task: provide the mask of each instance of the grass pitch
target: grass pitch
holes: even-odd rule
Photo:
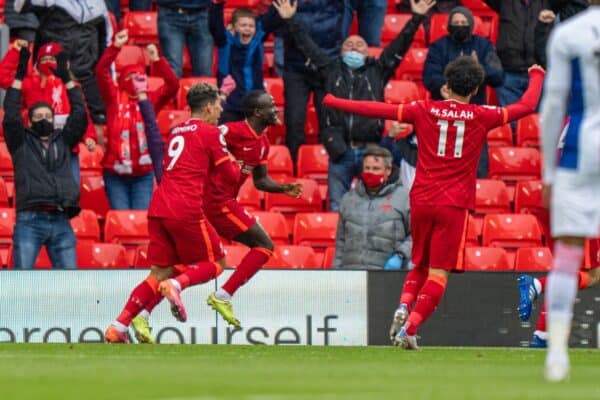
[[[543,351],[523,349],[446,348],[426,348],[414,353],[391,347],[296,347],[168,345],[102,345],[84,344],[63,345],[1,344],[0,349],[0,400],[23,399],[163,399],[167,400],[222,399],[410,399],[503,399],[600,399],[600,352],[596,350],[576,350],[571,352],[573,368],[571,381],[564,384],[545,384],[542,379]]]

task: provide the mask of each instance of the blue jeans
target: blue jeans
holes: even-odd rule
[[[13,236],[14,252],[14,269],[32,269],[43,244],[45,245],[53,267],[59,269],[77,269],[76,256],[76,239],[67,215],[62,213],[54,213],[38,211],[18,211],[16,217],[16,222]]]
[[[351,184],[354,177],[359,176],[362,171],[363,158],[366,148],[349,148],[344,154],[339,161],[335,162],[329,161],[328,182],[329,200],[330,211],[338,211],[343,195],[350,190]]]
[[[163,7],[159,7],[157,23],[158,27],[160,46],[161,50],[179,79],[182,75],[182,60],[184,45],[187,44],[191,59],[192,71],[192,76],[212,76],[213,41],[208,26],[208,12],[204,11],[187,14],[181,14],[177,12]]]
[[[111,209],[119,210],[126,209],[147,210],[149,205],[153,189],[153,173],[149,173],[145,175],[132,177],[130,176],[120,176],[112,173],[104,169],[103,176],[105,185],[105,189],[110,205]]]
[[[505,106],[517,102],[526,90],[529,83],[528,73],[526,72],[521,73],[505,72],[504,75],[504,85],[496,88],[496,92],[498,100],[500,106]]]
[[[381,42],[381,33],[387,8],[387,0],[345,0],[345,7],[342,25],[342,32],[345,39],[349,34],[354,12],[356,9],[358,20],[358,26],[359,30],[358,34],[366,41],[369,46],[380,46]]]
[[[129,7],[128,7],[130,11],[146,11],[150,10],[151,0],[129,0]],[[120,6],[121,0],[105,0],[106,5],[109,11],[113,12],[118,23],[121,18],[121,13]]]

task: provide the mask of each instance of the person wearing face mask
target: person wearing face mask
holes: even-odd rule
[[[387,83],[393,76],[404,55],[409,48],[413,38],[426,13],[437,3],[433,0],[411,1],[413,16],[394,40],[384,48],[379,58],[369,57],[367,44],[361,36],[350,35],[343,43],[340,54],[336,57],[332,57],[320,49],[305,32],[304,27],[294,16],[296,6],[290,4],[289,0],[274,1],[274,6],[279,9],[280,16],[288,22],[288,28],[298,46],[305,56],[316,69],[316,73],[312,75],[312,79],[322,83],[327,92],[343,98],[382,101],[384,97],[384,89]],[[352,179],[360,173],[362,166],[362,158],[368,143],[378,144],[381,138],[384,126],[383,120],[356,116],[349,116],[336,110],[327,108],[323,110],[323,123],[320,128],[320,139],[329,154],[328,188],[330,201],[329,205],[330,211],[337,211],[342,197],[350,188]]]
[[[144,210],[148,208],[153,188],[152,162],[147,144],[143,119],[138,106],[138,98],[133,79],[137,75],[146,75],[145,66],[136,64],[125,65],[121,70],[116,85],[111,74],[111,65],[128,39],[127,29],[116,33],[114,42],[102,55],[96,67],[96,75],[101,94],[106,106],[107,124],[105,144],[106,148],[102,163],[105,188],[111,209],[137,209]],[[157,113],[175,96],[179,87],[179,81],[165,58],[159,56],[157,47],[152,44],[147,46],[148,55],[151,62],[151,70],[164,79],[165,84],[156,89],[149,91],[147,95]]]
[[[23,99],[22,112],[25,116],[29,108],[39,102],[45,102],[51,105],[54,112],[54,128],[62,128],[70,112],[67,91],[64,84],[59,77],[55,76],[53,72],[57,65],[56,55],[64,50],[60,44],[51,42],[41,46],[38,51],[35,64],[29,68],[22,82],[22,95]],[[22,39],[17,39],[0,62],[0,87],[5,90],[11,85],[18,67],[20,49],[28,46],[28,42]],[[96,146],[97,135],[93,125],[89,124],[83,139],[88,151],[93,152]],[[80,177],[79,162],[79,146],[75,146],[72,150],[71,166],[76,183],[79,184]]]
[[[397,269],[408,267],[412,248],[409,219],[409,191],[401,184],[398,168],[392,165],[392,154],[386,149],[376,145],[370,145],[365,152],[360,178],[355,188],[344,195],[341,202],[336,239],[336,248],[333,269]]]
[[[70,106],[70,113],[62,129],[55,129],[54,124],[54,112],[50,104],[45,102],[37,102],[28,109],[29,128],[25,126],[20,110],[21,102],[21,91],[29,57],[28,47],[22,47],[19,52],[19,62],[13,83],[7,91],[4,102],[5,116],[3,122],[5,140],[13,162],[15,177],[16,209],[17,213],[13,237],[14,251],[14,268],[32,269],[42,245],[46,246],[53,268],[76,268],[75,237],[68,219],[79,214],[79,188],[74,179],[70,165],[72,148],[80,141],[86,130],[88,123],[82,91],[72,80],[65,53],[56,54],[57,64],[52,71],[65,85]]]

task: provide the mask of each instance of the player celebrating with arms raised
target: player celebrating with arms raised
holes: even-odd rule
[[[543,69],[537,66],[531,67],[529,88],[518,102],[505,108],[471,105],[469,101],[483,82],[484,74],[482,66],[470,56],[459,58],[448,64],[444,72],[447,81],[444,88],[449,98],[444,101],[418,101],[408,104],[394,105],[376,102],[344,100],[327,94],[323,102],[327,106],[357,114],[414,124],[419,146],[415,180],[410,192],[411,222],[413,241],[412,260],[415,266],[407,275],[401,297],[401,304],[395,315],[391,334],[395,343],[406,349],[417,349],[416,333],[420,325],[432,314],[442,298],[450,271],[462,269],[462,254],[469,210],[475,206],[476,173],[479,156],[488,131],[496,127],[534,112],[539,98],[544,74]]]

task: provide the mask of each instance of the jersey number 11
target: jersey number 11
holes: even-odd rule
[[[455,120],[452,125],[456,130],[456,137],[454,145],[454,153],[453,151],[454,158],[462,158],[462,150],[464,141],[465,125],[465,121]],[[449,121],[445,120],[438,120],[437,124],[440,128],[440,134],[439,138],[437,155],[442,157],[446,156],[446,148],[448,131],[449,125]]]

